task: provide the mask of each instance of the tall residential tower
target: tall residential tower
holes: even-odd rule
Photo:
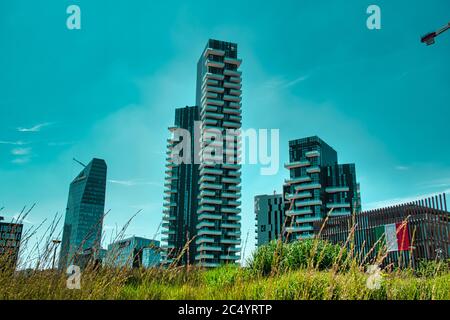
[[[199,266],[214,267],[224,263],[235,263],[239,258],[241,235],[240,228],[241,184],[240,145],[241,111],[241,73],[239,69],[241,61],[238,57],[238,44],[215,40],[209,40],[197,64],[197,104],[200,108],[201,118],[201,130],[199,196],[197,235],[196,241],[197,249],[196,261]]]
[[[100,250],[105,200],[107,166],[104,160],[94,158],[78,175],[71,183],[69,193],[64,225],[63,230],[62,243],[59,262],[59,268],[64,269],[73,262],[76,254],[80,254],[89,249],[95,253]]]

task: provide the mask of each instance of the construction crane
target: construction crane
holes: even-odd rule
[[[73,162],[74,161],[84,167],[85,167],[87,166],[75,158],[73,158]]]
[[[437,31],[428,33],[421,38],[421,42],[426,44],[427,46],[431,45],[435,43],[435,39],[436,37],[449,29],[450,29],[450,22],[448,22],[445,26],[438,30]]]

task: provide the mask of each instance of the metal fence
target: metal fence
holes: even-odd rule
[[[399,205],[367,211],[362,213],[344,216],[329,216],[327,220],[315,223],[315,231],[321,238],[336,244],[346,245],[354,248],[354,252],[362,263],[370,263],[380,256],[380,238],[376,231],[377,227],[400,223],[407,228],[408,244],[408,250],[385,252],[381,265],[386,266],[390,265],[403,267],[408,266],[414,268],[420,260],[450,259],[450,235],[449,213],[447,209],[446,194],[441,194],[432,197]]]

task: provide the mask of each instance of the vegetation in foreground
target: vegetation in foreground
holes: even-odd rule
[[[105,268],[97,269],[90,267],[83,271],[81,278],[81,289],[66,289],[67,275],[51,270],[11,272],[6,270],[0,271],[0,299],[232,299],[390,299],[441,299],[450,300],[450,275],[447,262],[437,262],[424,263],[416,270],[396,270],[382,273],[378,287],[370,289],[366,282],[371,275],[365,272],[364,267],[358,265],[346,250],[322,241],[315,240],[284,244],[276,241],[257,249],[246,268],[229,265],[214,269],[207,270],[190,267],[184,268],[172,267],[168,269],[157,268],[144,270],[109,269]]]

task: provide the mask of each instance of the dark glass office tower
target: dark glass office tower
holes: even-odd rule
[[[184,129],[188,131],[191,137],[190,145],[191,147],[191,162],[176,165],[172,160],[173,148],[182,141],[182,138],[176,140],[172,137],[168,139],[167,151],[166,178],[164,194],[163,228],[162,249],[164,250],[163,261],[164,264],[170,264],[175,261],[178,264],[193,264],[195,261],[196,249],[195,240],[191,240],[197,235],[197,211],[199,191],[198,187],[199,175],[199,164],[194,162],[194,150],[196,150],[195,143],[200,144],[195,138],[195,122],[200,120],[200,112],[198,106],[179,108],[175,109],[175,125],[168,130]],[[187,241],[190,241],[189,246],[185,248]],[[182,255],[179,254],[185,249]],[[178,261],[173,260],[179,257]]]
[[[100,250],[104,211],[107,170],[107,166],[104,160],[94,158],[79,174],[71,183],[69,193],[65,218],[59,264],[59,269],[64,269],[73,262],[74,256],[82,253],[86,250],[96,251]]]
[[[285,213],[288,219],[286,230],[289,236],[290,240],[310,238],[314,236],[314,222],[321,221],[329,214],[333,216],[346,215],[361,212],[359,186],[356,180],[355,164],[338,164],[337,152],[317,136],[289,141],[289,154],[290,162],[284,166],[290,171],[290,178],[285,181],[284,191],[285,203]]]
[[[240,220],[241,192],[240,138],[241,118],[241,72],[238,70],[242,61],[238,57],[238,48],[236,43],[213,40],[209,40],[198,62],[197,69],[197,104],[200,108],[201,120],[200,177],[199,183],[200,195],[198,210],[197,239],[197,254],[195,258],[198,265],[206,267],[213,267],[228,263],[234,263],[239,259],[241,232]],[[216,139],[220,135],[222,139]]]
[[[268,243],[273,240],[279,240],[285,225],[284,203],[282,194],[274,194],[272,195],[261,195],[255,196],[254,200],[255,220],[257,247]]]

